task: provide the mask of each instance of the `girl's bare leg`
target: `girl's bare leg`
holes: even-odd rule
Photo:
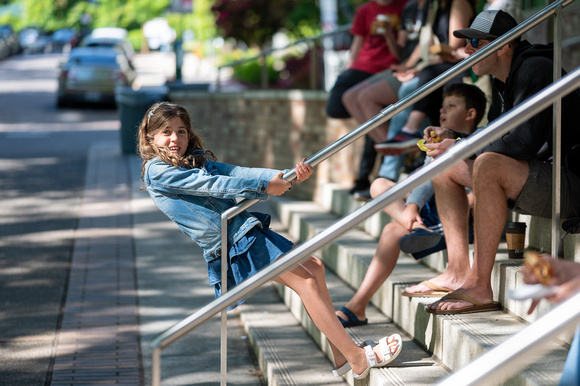
[[[367,364],[364,350],[355,344],[342,326],[336,315],[326,284],[324,276],[324,264],[318,259],[312,256],[310,259],[302,263],[294,269],[279,276],[276,281],[294,290],[300,297],[309,315],[315,324],[330,342],[336,365],[341,367],[347,360],[355,373],[360,374],[367,368]],[[377,352],[378,361],[383,360],[379,352]]]

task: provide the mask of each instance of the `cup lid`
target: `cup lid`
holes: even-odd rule
[[[528,225],[524,222],[508,222],[506,225],[506,229],[515,229],[526,228],[527,226]]]

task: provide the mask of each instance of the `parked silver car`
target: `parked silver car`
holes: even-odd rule
[[[128,62],[124,54],[115,48],[99,47],[79,47],[71,50],[69,59],[62,65],[58,81],[57,106],[61,107],[70,102],[109,103],[115,103],[115,86],[130,87],[135,79],[135,72]]]

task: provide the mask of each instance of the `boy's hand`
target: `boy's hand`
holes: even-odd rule
[[[434,158],[446,152],[448,148],[455,144],[456,140],[454,139],[445,139],[438,143],[426,143],[425,146],[428,150],[426,153],[427,156]]]
[[[424,138],[427,143],[434,142],[438,142],[434,139],[439,138],[440,141],[446,138],[455,139],[455,135],[453,131],[445,128],[433,126],[429,126],[424,129]],[[430,133],[435,132],[435,136]]]
[[[434,158],[446,152],[448,148],[452,146],[456,141],[455,137],[455,133],[451,130],[444,128],[432,126],[429,126],[424,129],[424,137],[423,137],[426,142],[425,147],[429,150],[426,152],[427,156]]]
[[[410,203],[405,206],[405,208],[402,213],[401,218],[402,223],[403,227],[409,231],[412,229],[414,224],[424,225],[420,215],[418,206],[414,203]]]

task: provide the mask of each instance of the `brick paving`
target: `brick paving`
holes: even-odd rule
[[[68,289],[61,327],[58,336],[51,384],[142,384],[143,374],[140,356],[138,304],[137,297],[130,206],[131,195],[127,162],[120,154],[117,146],[105,143],[93,147],[90,153],[84,194],[74,246]]]

